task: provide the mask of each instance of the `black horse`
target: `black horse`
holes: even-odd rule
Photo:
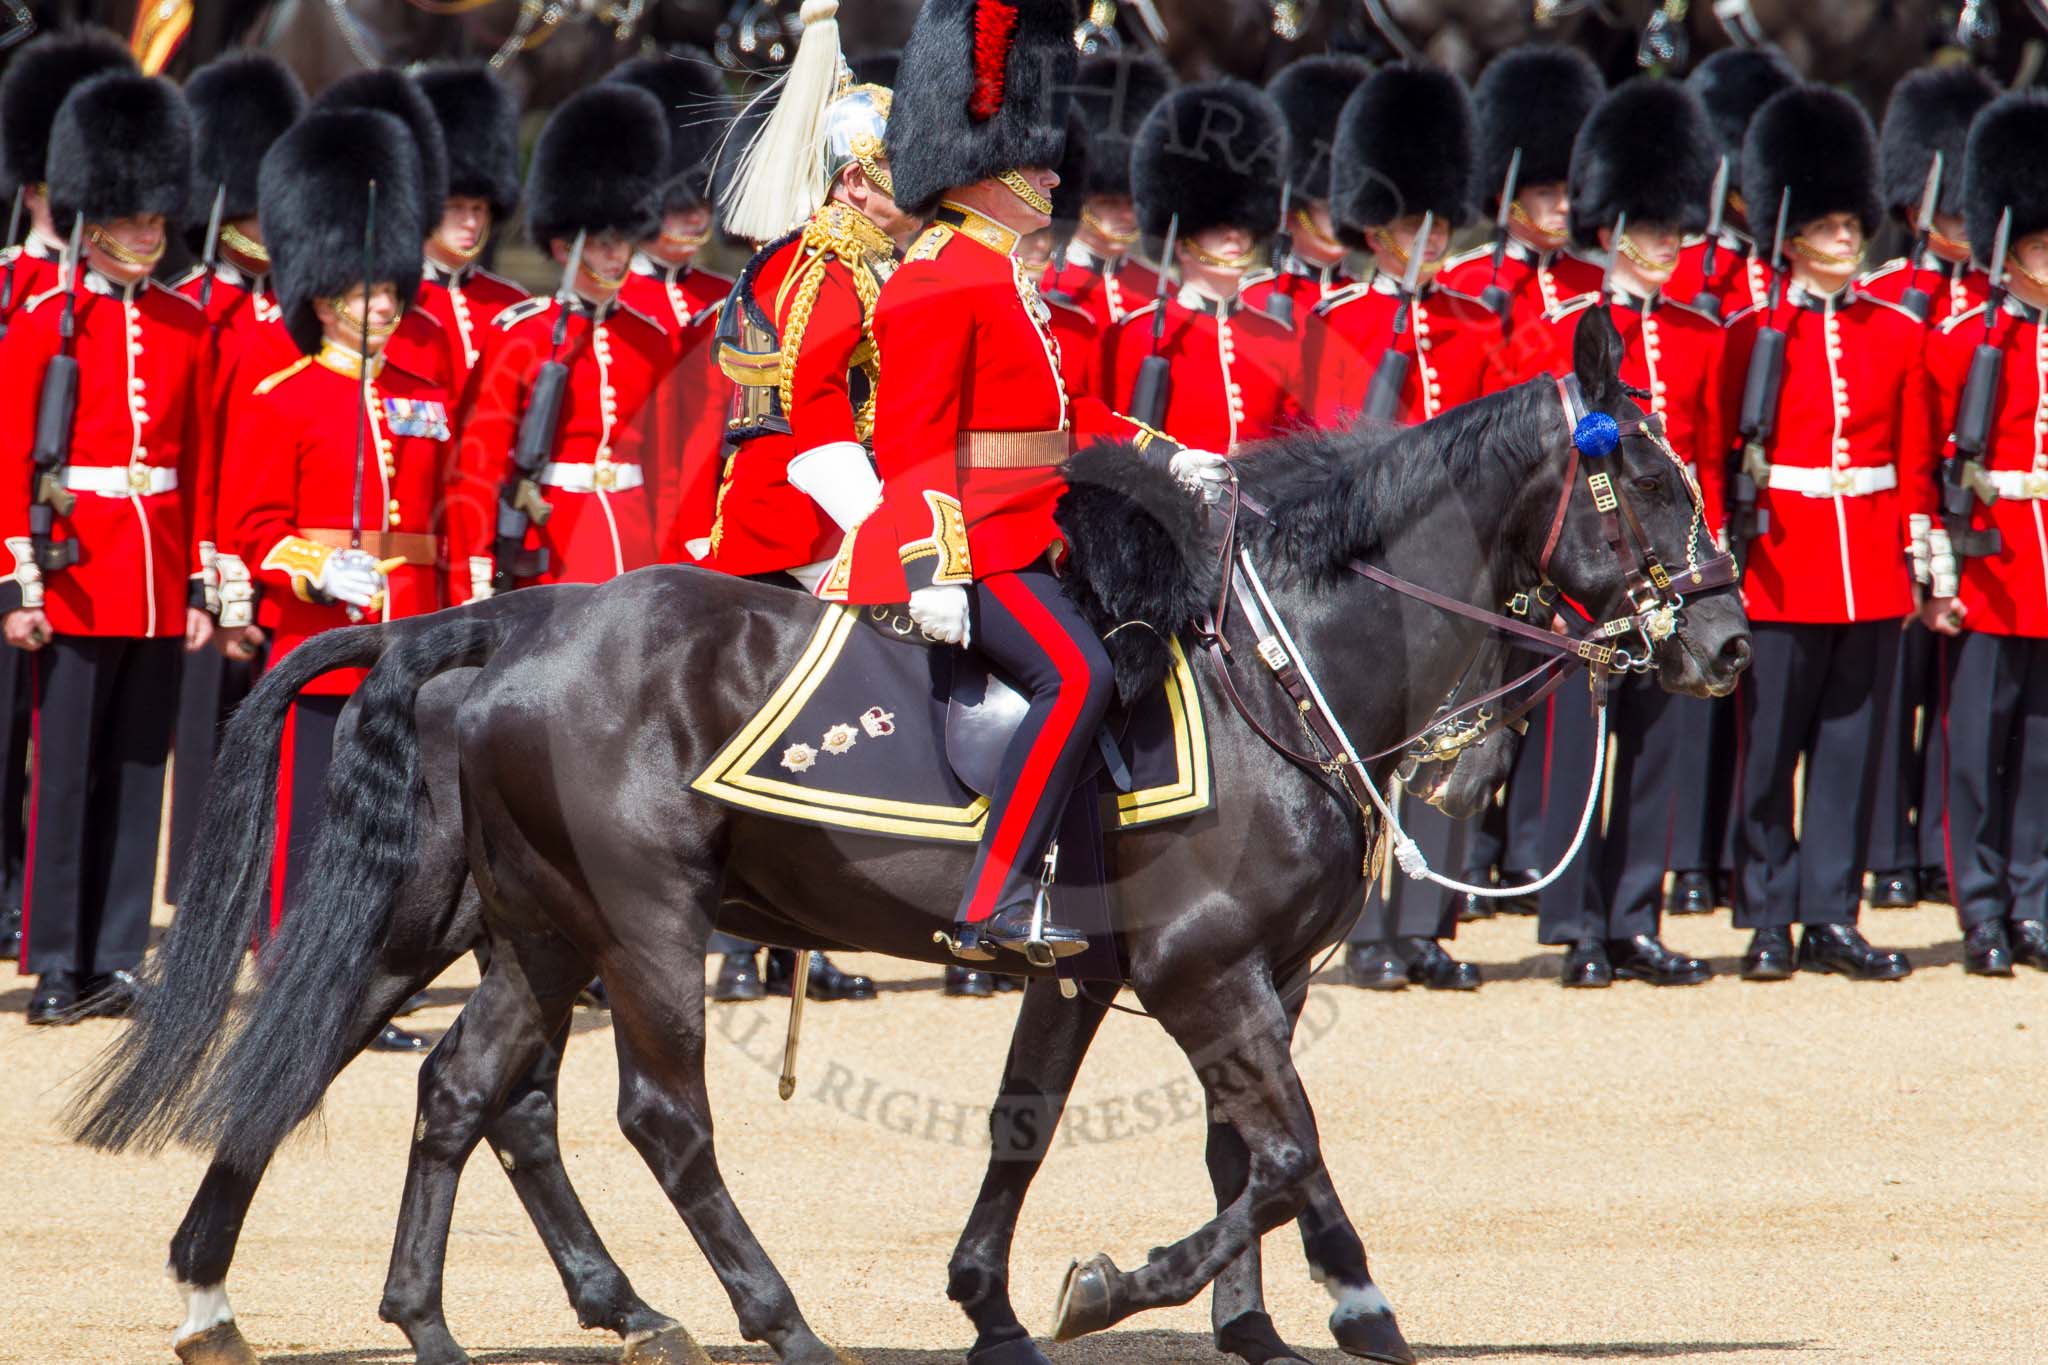
[[[269,975],[241,1031],[222,1037],[240,946],[258,919],[270,828],[261,814],[276,756],[238,765],[239,794],[217,800],[209,894],[181,914],[155,967],[161,984],[89,1097],[80,1132],[105,1146],[178,1135],[253,1173],[312,1106],[354,1041],[347,1032],[419,850],[421,772],[413,694],[436,672],[482,664],[455,718],[469,866],[483,896],[493,955],[481,988],[423,1075],[421,1115],[392,1282],[432,1282],[461,1161],[558,1037],[576,991],[596,966],[611,988],[622,1059],[621,1123],[665,1185],[731,1293],[744,1333],[791,1359],[831,1360],[728,1198],[712,1153],[702,1076],[702,941],[723,896],[733,924],[783,942],[865,947],[930,960],[966,855],[957,850],[872,844],[739,815],[689,795],[687,781],[792,663],[813,625],[765,588],[661,569],[594,590],[570,622],[543,611],[451,612],[395,642],[365,688],[359,733],[335,770],[333,816],[314,881],[349,881],[352,893],[331,918],[301,913],[264,964]],[[1194,1059],[1211,1107],[1210,1160],[1220,1218],[1127,1276],[1099,1258],[1072,1276],[1059,1315],[1063,1335],[1096,1329],[1219,1282],[1219,1323],[1256,1293],[1257,1238],[1307,1208],[1309,1258],[1340,1303],[1332,1325],[1347,1348],[1385,1360],[1409,1357],[1317,1156],[1313,1119],[1286,1051],[1309,963],[1356,909],[1357,874],[1377,831],[1327,777],[1301,771],[1241,726],[1213,725],[1219,809],[1182,829],[1126,834],[1113,843],[1135,992]],[[1389,592],[1346,569],[1358,557],[1462,602],[1491,605],[1547,576],[1575,600],[1611,614],[1629,576],[1588,493],[1567,476],[1568,425],[1554,387],[1536,382],[1391,439],[1292,437],[1244,462],[1245,482],[1270,519],[1246,525],[1247,550],[1275,576],[1273,602],[1322,673],[1325,693],[1366,752],[1420,726],[1478,648],[1486,626]],[[1005,1265],[1016,1212],[1105,1004],[1065,1004],[1041,981],[1027,995],[994,1124],[997,1156],[955,1258],[949,1291],[977,1323],[981,1359],[1039,1360],[1009,1305]],[[1693,492],[1662,444],[1632,435],[1603,467],[1662,560],[1682,563],[1696,544]],[[1656,656],[1666,686],[1725,692],[1748,655],[1740,609],[1725,591],[1689,602]],[[1576,368],[1590,403],[1630,420],[1637,415],[1616,380],[1620,343],[1602,314],[1582,329]],[[666,1350],[672,1324],[654,1314],[613,1324],[636,1350]],[[250,734],[300,682],[289,662],[250,701]],[[1292,706],[1245,676],[1250,711],[1282,734]],[[423,1360],[461,1359],[444,1330],[419,1346]],[[1240,662],[1257,657],[1240,617],[1227,632]],[[1202,683],[1212,715],[1226,705],[1215,674]]]

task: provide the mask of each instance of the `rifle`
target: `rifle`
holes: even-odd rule
[[[1512,303],[1511,295],[1497,283],[1499,274],[1504,263],[1514,198],[1517,191],[1523,149],[1518,146],[1513,149],[1503,182],[1497,212],[1489,282],[1479,295],[1481,303],[1507,323]]]
[[[225,181],[219,184],[211,207],[202,254],[199,304],[204,313],[209,307],[213,289],[219,239],[225,202]],[[368,283],[366,282],[365,318],[367,316],[367,297]]]
[[[1287,262],[1293,252],[1293,238],[1289,228],[1291,200],[1291,181],[1282,181],[1279,225],[1274,234],[1268,250],[1276,286],[1270,296],[1265,310],[1267,314],[1293,330],[1295,322],[1293,299],[1278,287],[1279,276],[1285,272]]]
[[[1723,229],[1730,173],[1730,159],[1724,154],[1719,160],[1710,192],[1709,216],[1702,259],[1703,287],[1693,300],[1693,305],[1717,320],[1721,319],[1722,299],[1709,287],[1718,265],[1719,240]]]
[[[1414,359],[1390,342],[1380,357],[1370,383],[1361,419],[1368,421],[1389,422],[1393,420]],[[1426,212],[1413,241],[1399,289],[1399,300],[1393,321],[1392,334],[1396,339],[1408,330],[1409,316],[1420,287],[1420,273],[1434,225],[1434,212]]]
[[[1178,214],[1174,214],[1170,220],[1168,236],[1160,265],[1151,335],[1151,351],[1140,366],[1132,397],[1130,417],[1148,426],[1162,429],[1171,389],[1170,363],[1159,352],[1165,328],[1170,256],[1178,239]]]
[[[1901,296],[1901,305],[1912,313],[1925,325],[1932,316],[1932,295],[1920,287],[1921,263],[1929,243],[1944,167],[1944,153],[1937,149],[1933,154],[1923,190],[1916,222],[1916,234],[1909,261],[1910,286]]]
[[[1768,475],[1767,449],[1774,435],[1785,366],[1787,335],[1776,323],[1785,288],[1785,250],[1790,202],[1789,186],[1781,195],[1771,250],[1772,281],[1762,325],[1758,328],[1745,379],[1737,426],[1744,442],[1743,460],[1730,477],[1729,541],[1738,569],[1745,566],[1749,541],[1762,532],[1757,511],[1757,480]]]
[[[579,230],[567,255],[557,298],[559,308],[552,334],[550,359],[537,371],[516,436],[513,452],[514,475],[499,497],[493,547],[492,591],[505,592],[516,586],[518,565],[528,525],[545,525],[552,510],[540,492],[538,475],[554,454],[568,377],[568,365],[560,359],[575,296],[574,289],[586,242],[586,231]]]
[[[56,515],[70,516],[76,499],[64,486],[64,472],[70,458],[81,371],[76,355],[76,302],[82,263],[84,216],[82,212],[75,217],[66,252],[65,300],[59,323],[60,350],[47,364],[39,392],[32,456],[34,483],[29,515],[30,534],[36,563],[45,574],[69,568],[77,560],[78,546],[76,540],[54,541],[53,534]]]
[[[2003,548],[1998,530],[1971,531],[1970,517],[1984,484],[1982,461],[1993,423],[2003,365],[2003,354],[1993,341],[1994,326],[2006,294],[2006,275],[2013,214],[2008,206],[2001,216],[1994,241],[1983,337],[1973,352],[1954,423],[1954,453],[1943,463],[1942,516],[1956,557],[1995,555]],[[1994,500],[1985,489],[1984,501]]]
[[[11,313],[16,272],[21,253],[17,251],[7,262],[4,273],[4,280],[0,280],[0,336],[4,336],[6,328],[6,316]],[[0,245],[13,246],[19,236],[25,197],[25,187],[17,187],[12,199],[8,223],[6,243]]]

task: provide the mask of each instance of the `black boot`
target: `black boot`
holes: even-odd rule
[[[1404,990],[1408,984],[1407,964],[1390,942],[1352,943],[1347,950],[1343,970],[1346,984],[1365,989],[1387,991]]]
[[[724,954],[712,993],[712,1000],[725,1003],[758,1001],[766,995],[753,951]]]
[[[26,1015],[29,1025],[73,1024],[78,1019],[77,1008],[80,996],[80,984],[76,975],[68,971],[51,971],[41,975],[27,1005]]]
[[[1945,866],[1923,866],[1918,873],[1919,888],[1922,901],[1952,905],[1952,891]]]
[[[140,1000],[140,985],[135,976],[125,969],[87,978],[80,988],[77,1018],[127,1018],[132,1016]]]
[[[1019,902],[998,910],[978,926],[982,944],[1013,951],[1030,956],[1042,950],[1031,941],[1036,937],[1053,958],[1063,958],[1083,952],[1089,944],[1085,934],[1056,922],[1048,914],[1034,936],[1034,908],[1031,902]]]
[[[2014,975],[2014,953],[2005,922],[1998,920],[1989,920],[1972,926],[1967,930],[1964,941],[1964,966],[1968,974],[1981,976],[2010,977]]]
[[[1715,895],[1711,875],[1703,870],[1686,870],[1676,872],[1664,900],[1664,914],[1672,915],[1707,914],[1715,910]]]
[[[813,951],[806,993],[808,999],[823,1002],[873,999],[877,993],[871,978],[842,972],[822,953]],[[788,998],[792,993],[796,959],[794,949],[771,948],[763,984],[767,995]]]
[[[1567,953],[1560,979],[1561,985],[1567,988],[1584,989],[1606,988],[1612,985],[1614,976],[1604,940],[1595,938],[1576,940]]]
[[[1498,913],[1532,916],[1538,913],[1538,893],[1528,892],[1515,896],[1496,899],[1494,903]],[[1503,869],[1499,875],[1499,883],[1504,887],[1519,887],[1529,885],[1540,880],[1544,874],[1543,869]]]
[[[1484,979],[1477,965],[1455,959],[1445,951],[1440,942],[1433,938],[1412,937],[1397,940],[1397,949],[1406,959],[1409,980],[1431,990],[1469,991],[1478,989]]]
[[[956,965],[950,965],[945,968],[944,995],[953,998],[988,998],[994,995],[996,987],[991,974]]]
[[[1769,927],[1756,930],[1744,958],[1740,974],[1744,979],[1754,981],[1777,981],[1791,978],[1798,967],[1790,927]]]
[[[1001,973],[992,973],[992,978],[997,993],[1023,992],[1029,983],[1025,977]]]
[[[1497,903],[1498,898],[1483,896],[1467,892],[1459,896],[1456,913],[1459,923],[1472,922],[1494,918],[1498,914]]]
[[[1917,871],[1907,868],[1873,873],[1868,903],[1873,909],[1908,909],[1916,907],[1921,902],[1921,889]]]
[[[1712,976],[1712,968],[1706,962],[1672,951],[1656,935],[1643,934],[1624,939],[1611,940],[1605,945],[1616,978],[1642,981],[1658,986],[1683,986],[1703,983]]]
[[[381,1052],[414,1053],[425,1051],[429,1045],[423,1037],[400,1028],[394,1024],[387,1023],[376,1038],[369,1043],[368,1050]]]
[[[2014,963],[2048,972],[2048,923],[2040,920],[2019,920],[2011,923],[2010,938]]]
[[[1903,953],[1878,949],[1869,944],[1854,925],[1808,925],[1801,936],[1799,966],[1803,970],[1844,975],[1856,980],[1895,980],[1908,976],[1913,968]]]
[[[22,911],[18,904],[0,906],[0,961],[15,961],[19,959],[22,946]]]

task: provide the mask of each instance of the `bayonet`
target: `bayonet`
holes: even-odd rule
[[[1292,298],[1281,285],[1281,279],[1293,254],[1293,237],[1290,230],[1291,178],[1282,182],[1279,223],[1269,247],[1270,266],[1275,278],[1266,309],[1268,314],[1292,330],[1295,324]]]
[[[1916,233],[1909,265],[1910,286],[1902,296],[1901,305],[1914,313],[1923,324],[1930,320],[1932,309],[1931,295],[1919,287],[1923,259],[1933,232],[1944,167],[1944,153],[1937,149],[1932,155],[1915,220]]]
[[[223,180],[217,187],[210,211],[201,262],[202,274],[199,303],[203,312],[210,304],[218,255],[218,245],[225,202],[225,184]]]
[[[2008,206],[2003,210],[1995,234],[1988,281],[1989,295],[1985,311],[1986,334],[1991,328],[1994,312],[2002,304],[2007,291],[2007,270],[2012,224],[2012,209]]]
[[[25,186],[17,186],[12,198],[8,222],[6,241],[0,245],[9,246],[15,245],[19,237],[25,202]],[[4,274],[4,281],[0,281],[0,315],[11,311],[16,271],[22,253],[18,251],[8,259]],[[4,332],[4,322],[0,322],[0,332]]]
[[[1768,304],[1774,316],[1783,299],[1786,267],[1785,252],[1789,222],[1789,215],[1791,200],[1791,190],[1788,185],[1782,192],[1776,218],[1770,262],[1773,278]]]
[[[1399,287],[1400,299],[1394,321],[1394,332],[1398,336],[1406,331],[1413,302],[1419,293],[1421,274],[1434,226],[1434,211],[1427,211],[1411,244],[1405,268]]]
[[[1601,301],[1604,305],[1612,300],[1612,282],[1615,260],[1622,254],[1627,225],[1627,212],[1619,212],[1610,237],[1610,248],[1607,254],[1601,289]]]
[[[1159,269],[1151,331],[1150,352],[1140,364],[1130,401],[1130,415],[1140,422],[1155,428],[1164,426],[1166,408],[1170,398],[1170,363],[1158,353],[1163,340],[1169,284],[1169,267],[1178,238],[1179,216],[1176,212],[1170,219]]]
[[[565,340],[568,319],[575,300],[574,283],[582,266],[582,259],[586,245],[587,229],[579,229],[566,256],[564,271],[556,298],[560,306],[552,334],[552,350],[556,359]]]
[[[1523,153],[1521,146],[1513,148],[1503,181],[1497,211],[1489,283],[1479,296],[1487,307],[1505,320],[1510,302],[1508,295],[1499,285],[1498,277],[1504,263]]]
[[[1703,287],[1693,300],[1693,304],[1719,319],[1723,300],[1710,288],[1718,266],[1718,255],[1723,232],[1730,175],[1730,159],[1724,154],[1719,159],[1710,191],[1708,218],[1702,262]]]

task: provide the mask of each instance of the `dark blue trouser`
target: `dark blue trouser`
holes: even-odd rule
[[[1947,644],[1954,664],[1946,706],[1948,863],[1956,907],[1964,927],[1999,919],[2048,919],[2048,640],[1968,632]]]

